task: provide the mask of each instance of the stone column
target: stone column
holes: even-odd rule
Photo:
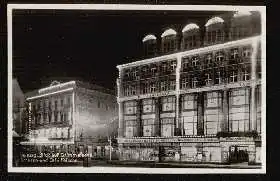
[[[120,99],[122,94],[121,79],[122,70],[120,68],[119,70],[119,77],[118,77],[116,82],[117,84],[117,93],[118,109],[119,120],[118,133],[118,137],[124,137],[125,134],[124,133],[125,129],[124,131],[124,124],[123,111],[124,113],[123,108],[123,102],[120,101]]]
[[[161,134],[161,128],[160,113],[161,106],[160,102],[160,98],[156,98],[154,99],[155,101],[155,136],[159,136],[160,138]]]
[[[223,90],[222,93],[222,105],[223,119],[220,123],[222,133],[223,132],[228,132],[229,130],[229,91],[227,90]]]
[[[251,92],[250,95],[250,129],[252,130],[256,130],[256,107],[255,96],[257,76],[256,75],[256,66],[257,54],[258,46],[257,48],[258,43],[256,39],[252,44],[253,52],[252,50],[251,63],[251,83],[252,81],[250,92]]]
[[[256,89],[254,84],[250,89],[250,130],[253,131],[257,130],[256,127],[256,103],[255,98],[256,100],[256,93],[255,95]]]
[[[181,131],[180,116],[180,78],[181,62],[181,55],[178,55],[177,58],[176,75],[176,113],[175,120],[176,118],[175,125],[175,136],[179,136],[181,135]]]

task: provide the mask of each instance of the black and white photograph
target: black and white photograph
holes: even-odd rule
[[[266,11],[264,6],[174,5],[84,4],[8,4],[7,14],[8,20],[8,172],[121,173],[196,173],[200,174],[213,173],[266,173]]]

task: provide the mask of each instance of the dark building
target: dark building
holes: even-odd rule
[[[139,61],[117,66],[119,71],[118,86],[119,126],[118,141],[121,160],[156,161],[207,162],[225,163],[239,161],[246,161],[250,163],[261,163],[261,157],[261,63],[261,20],[259,12],[239,12],[235,13],[227,13],[206,19],[203,27],[191,22],[179,31],[168,27],[161,35],[161,40],[158,40],[154,34],[149,34],[143,39],[145,52],[147,57],[156,56]]]

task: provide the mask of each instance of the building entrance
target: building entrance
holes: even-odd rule
[[[230,147],[229,158],[230,163],[239,163],[248,162],[248,147],[246,146],[237,146],[235,145]]]

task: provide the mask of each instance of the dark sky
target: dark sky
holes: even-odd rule
[[[164,29],[169,27],[175,28],[179,34],[183,27],[190,22],[194,22],[203,26],[207,19],[216,14],[220,14],[223,12],[204,12],[182,11],[110,11],[56,10],[15,10],[13,16],[13,75],[17,78],[22,89],[25,92],[29,91],[49,85],[52,80],[67,78],[70,79],[77,79],[92,82],[108,88],[114,88],[118,72],[115,65],[131,62],[139,59],[143,56],[142,49],[142,38],[148,33],[154,33],[159,38]]]

